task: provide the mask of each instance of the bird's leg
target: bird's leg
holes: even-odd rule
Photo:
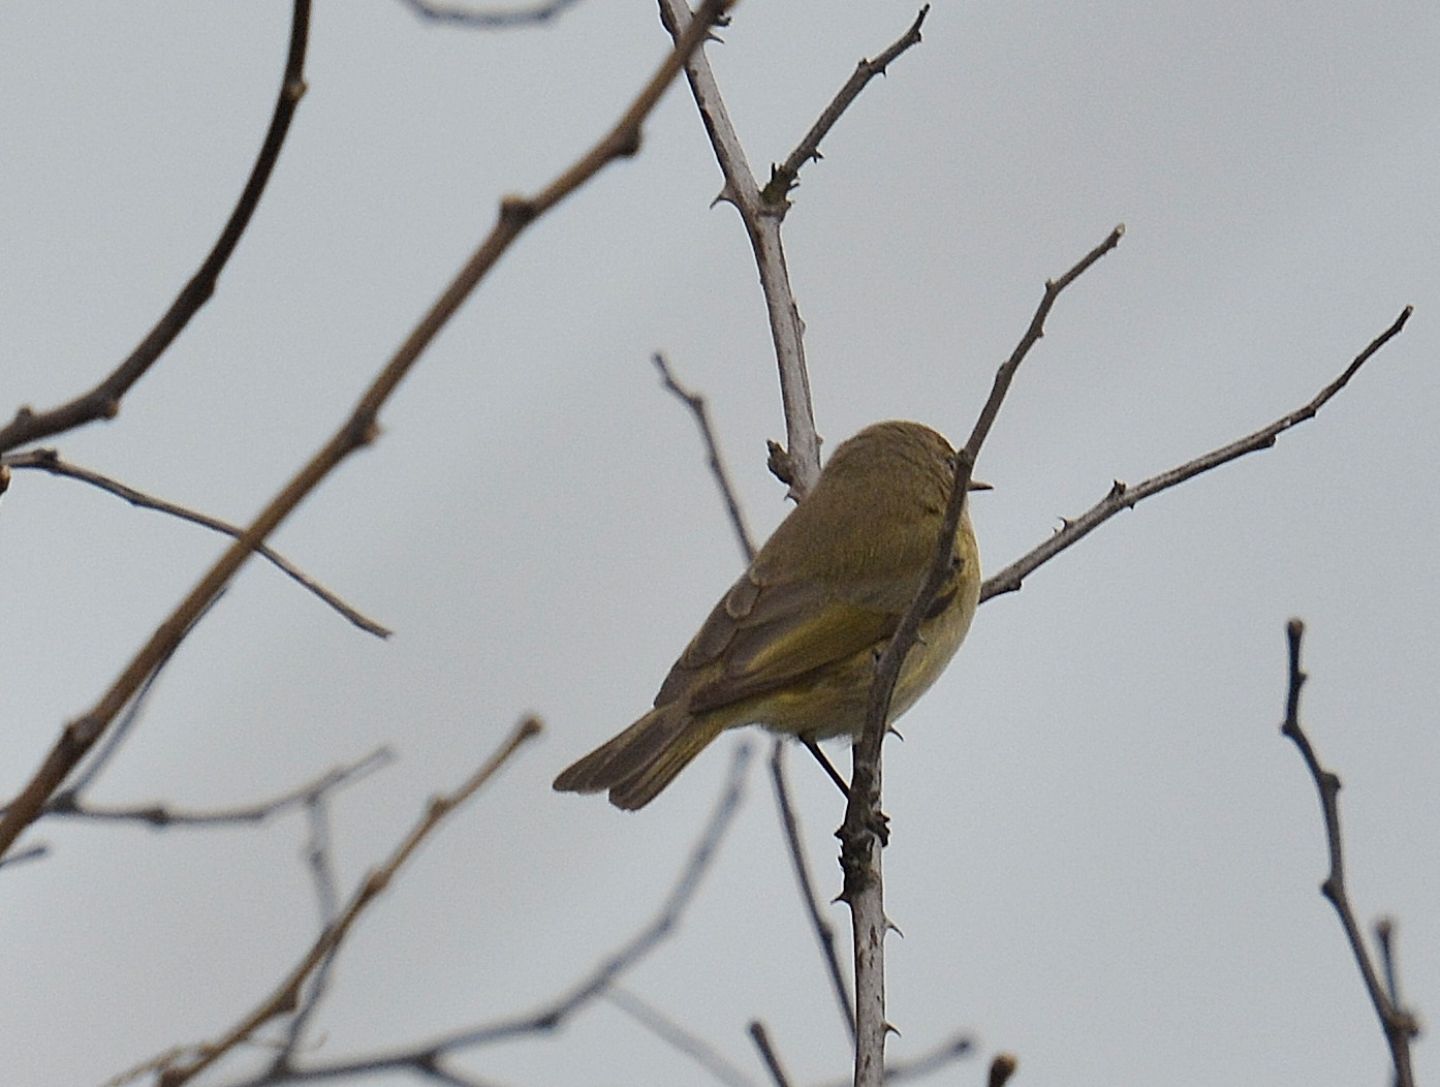
[[[831,763],[819,746],[813,735],[807,734],[801,734],[799,738],[801,742],[818,762],[830,778],[848,800],[849,796],[849,788],[848,784]]]

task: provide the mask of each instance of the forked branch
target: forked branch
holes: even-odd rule
[[[7,852],[85,753],[95,744],[156,664],[172,651],[194,619],[270,534],[349,454],[373,441],[379,434],[379,411],[434,338],[524,229],[592,178],[604,165],[638,151],[642,123],[690,54],[734,0],[706,0],[678,42],[614,126],[578,160],[533,197],[510,196],[503,199],[495,226],[420,322],[378,374],[347,419],[319,451],[271,501],[240,538],[220,558],[159,627],[91,710],[66,725],[50,753],[0,819],[0,858]]]

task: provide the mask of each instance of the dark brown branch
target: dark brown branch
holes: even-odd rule
[[[958,452],[952,491],[924,582],[877,661],[869,698],[865,728],[853,746],[853,771],[844,821],[839,831],[844,879],[841,897],[851,907],[855,954],[857,1048],[856,1087],[883,1082],[884,1040],[890,1028],[885,1019],[883,944],[888,922],[884,915],[879,855],[885,826],[880,808],[880,753],[893,691],[903,663],[918,636],[919,626],[950,571],[955,537],[960,521],[974,465],[1021,362],[1042,336],[1045,321],[1060,293],[1120,242],[1124,226],[1117,226],[1103,241],[1058,280],[1048,282],[1028,328],[1009,358],[998,368],[990,394],[964,447]]]
[[[1339,376],[1323,388],[1311,401],[1253,433],[1133,486],[1116,481],[1106,497],[1075,520],[1066,520],[1062,529],[1045,542],[986,580],[982,587],[980,601],[1020,589],[1025,577],[1118,513],[1153,495],[1245,455],[1273,446],[1281,433],[1314,417],[1323,406],[1344,388],[1361,367],[1404,327],[1412,312],[1412,307],[1406,306],[1392,324],[1359,353]]]
[[[526,741],[539,734],[542,726],[537,718],[529,717],[520,722],[492,756],[454,792],[432,798],[420,819],[388,859],[364,878],[339,915],[325,929],[273,992],[218,1040],[192,1048],[194,1056],[167,1066],[159,1079],[160,1087],[174,1087],[187,1082],[234,1048],[252,1038],[259,1027],[299,1007],[304,984],[343,941],[359,916],[387,887],[418,847],[449,815],[486,783]]]
[[[465,1029],[433,1040],[424,1045],[361,1058],[336,1060],[304,1066],[289,1064],[271,1068],[259,1076],[236,1083],[230,1087],[274,1087],[280,1083],[332,1080],[390,1070],[405,1070],[434,1076],[447,1056],[465,1048],[486,1045],[523,1036],[552,1032],[580,1010],[610,991],[615,982],[672,934],[698,891],[741,804],[751,752],[749,744],[737,744],[723,791],[686,863],[654,919],[567,992],[535,1012]]]
[[[201,512],[153,496],[99,473],[63,460],[55,449],[42,448],[5,456],[4,463],[15,468],[37,469],[57,476],[79,480],[119,497],[134,506],[157,511],[238,539],[245,529]],[[362,613],[266,544],[260,544],[255,551],[305,589],[318,597],[354,625],[381,638],[388,638],[392,631]]]
[[[798,183],[799,170],[809,161],[822,159],[818,145],[873,78],[886,74],[887,67],[904,52],[921,42],[921,28],[930,9],[928,2],[920,10],[910,27],[901,37],[873,59],[862,59],[849,79],[823,111],[803,138],[782,164],[772,167],[770,178],[761,193],[762,201],[783,216],[789,205],[786,197]]]
[[[220,558],[160,626],[92,709],[66,725],[53,748],[0,820],[0,857],[6,853],[79,761],[104,732],[158,660],[174,649],[191,622],[269,535],[347,456],[373,441],[379,434],[378,416],[381,409],[433,339],[525,227],[550,210],[614,160],[638,151],[641,125],[691,52],[734,0],[706,0],[684,34],[615,125],[580,158],[534,197],[504,197],[494,228],[373,381],[349,417],[322,448],[272,500],[240,538]]]
[[[1397,1087],[1413,1087],[1409,1042],[1420,1033],[1416,1019],[1387,993],[1359,928],[1347,890],[1338,800],[1341,784],[1338,775],[1323,767],[1299,720],[1299,705],[1302,687],[1308,677],[1301,667],[1300,656],[1304,625],[1300,619],[1291,619],[1287,625],[1288,661],[1289,678],[1282,734],[1295,743],[1316,787],[1321,806],[1329,857],[1330,869],[1320,889],[1336,912],[1391,1052]]]
[[[393,760],[393,752],[382,746],[354,763],[335,767],[313,780],[299,785],[273,798],[230,808],[207,810],[187,810],[161,804],[120,806],[90,804],[76,795],[76,790],[68,789],[57,794],[44,809],[45,816],[77,817],[99,822],[142,823],[156,828],[232,826],[261,823],[292,809],[308,805],[328,792],[356,781],[379,769]]]
[[[472,28],[495,30],[546,24],[576,4],[580,0],[550,0],[523,7],[494,7],[490,8],[460,4],[443,4],[427,0],[400,0],[403,4],[418,16],[427,20]]]
[[[251,219],[277,161],[296,108],[306,89],[303,74],[311,6],[310,0],[295,0],[285,69],[270,124],[251,173],[231,215],[208,256],[149,333],[113,372],[87,393],[43,413],[22,406],[10,424],[0,430],[0,453],[96,420],[114,418],[126,393],[153,365],[215,291],[217,281]]]
[[[790,1087],[790,1081],[771,1042],[764,1024],[758,1020],[754,1020],[749,1024],[748,1031],[758,1050],[775,1087]]]
[[[754,558],[755,548],[732,485],[722,461],[704,397],[682,386],[675,378],[667,360],[662,353],[657,352],[652,355],[652,360],[660,373],[664,387],[682,401],[692,413],[706,448],[708,464],[717,484],[746,562]]]

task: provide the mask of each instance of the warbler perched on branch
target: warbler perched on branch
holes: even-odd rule
[[[810,493],[789,513],[715,608],[669,672],[648,714],[556,777],[556,791],[608,792],[610,801],[621,809],[638,809],[651,801],[700,751],[726,729],[753,723],[810,741],[862,732],[876,660],[921,586],[934,554],[955,476],[955,452],[941,434],[914,422],[890,421],[869,426],[836,448]],[[890,708],[890,721],[902,714],[937,678],[965,638],[979,600],[979,557],[967,504],[954,539],[952,569],[921,624],[919,636],[902,667]]]

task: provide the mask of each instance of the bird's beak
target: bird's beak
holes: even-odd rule
[[[969,482],[968,491],[989,491],[994,489],[993,486],[985,482],[978,480],[972,478]]]

